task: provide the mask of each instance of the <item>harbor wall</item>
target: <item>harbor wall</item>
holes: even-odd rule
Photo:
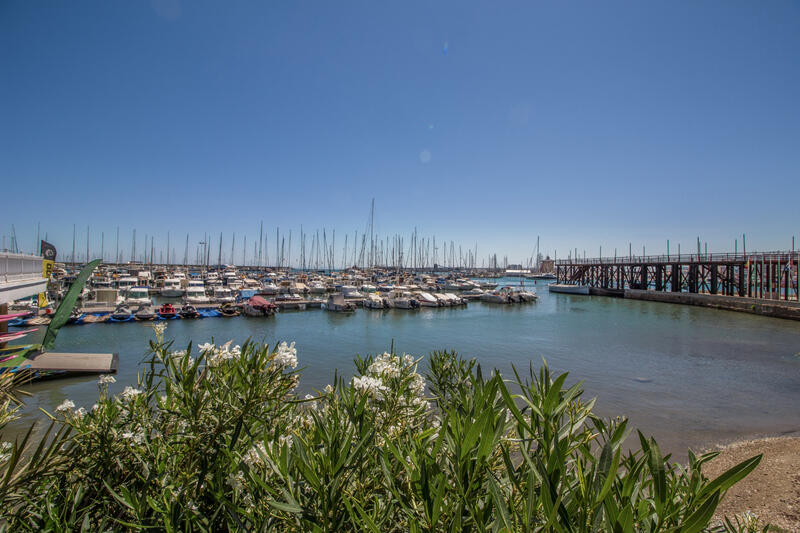
[[[800,320],[800,302],[758,299],[744,297],[676,292],[669,292],[629,289],[625,289],[624,298],[629,299],[690,305],[733,311],[744,312],[766,316],[787,319]]]

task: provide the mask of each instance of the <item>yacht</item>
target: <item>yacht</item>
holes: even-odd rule
[[[205,289],[201,286],[191,285],[186,289],[185,303],[194,305],[201,304],[205,304],[210,303],[210,300],[206,294]]]
[[[388,307],[400,309],[414,309],[419,308],[420,304],[411,294],[406,291],[398,289],[396,289],[390,293],[387,299]]]
[[[178,297],[183,296],[185,291],[181,286],[181,281],[177,278],[166,278],[164,282],[160,292],[161,296],[168,297]]]
[[[273,296],[279,294],[279,287],[271,281],[266,282],[268,283],[264,283],[259,292],[260,294],[264,295]]]
[[[383,298],[378,295],[374,293],[369,293],[367,297],[363,300],[363,307],[371,309],[384,309],[386,306]]]
[[[333,294],[328,297],[326,304],[326,309],[330,311],[341,312],[352,312],[356,310],[356,306],[354,303],[346,301],[343,294]]]
[[[236,297],[234,292],[230,288],[226,287],[214,287],[212,291],[211,298],[214,302],[219,303],[232,303],[236,301]]]
[[[309,292],[313,294],[323,294],[327,292],[327,287],[323,282],[319,281],[314,281],[309,284]]]
[[[131,277],[123,277],[118,279],[116,283],[117,289],[123,294],[133,287],[137,286],[137,278]]]
[[[124,303],[127,306],[152,305],[152,301],[149,294],[149,290],[147,287],[135,286],[128,290]]]

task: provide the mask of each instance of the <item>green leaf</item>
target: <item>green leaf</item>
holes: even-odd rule
[[[680,533],[699,533],[709,523],[719,502],[720,492],[718,489],[713,495],[705,500],[705,502],[686,519],[681,526]]]

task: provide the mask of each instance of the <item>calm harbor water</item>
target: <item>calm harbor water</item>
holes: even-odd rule
[[[555,371],[569,371],[572,380],[583,380],[587,397],[598,397],[598,411],[604,415],[628,415],[633,425],[656,437],[664,448],[683,458],[687,447],[698,448],[721,442],[767,434],[800,434],[800,323],[731,312],[666,304],[549,293],[544,283],[525,285],[536,289],[541,299],[536,303],[505,306],[472,302],[465,308],[377,311],[361,309],[346,316],[319,310],[284,312],[267,319],[239,317],[168,321],[167,337],[183,348],[190,340],[244,343],[247,338],[273,343],[279,340],[297,341],[299,363],[304,367],[301,389],[321,388],[332,380],[335,368],[347,378],[353,374],[352,356],[387,351],[393,340],[397,351],[421,355],[437,349],[454,349],[465,356],[477,358],[484,368],[496,367],[509,376],[512,363],[526,373],[529,362],[538,365],[544,357]],[[153,329],[147,322],[66,326],[59,334],[55,351],[119,352],[120,360],[115,390],[134,384]],[[34,395],[28,399],[22,418],[10,430],[19,430],[41,415],[39,407],[52,411],[66,397],[80,406],[90,407],[97,398],[96,376],[40,382],[26,387]]]

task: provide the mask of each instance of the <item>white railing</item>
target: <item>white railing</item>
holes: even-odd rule
[[[42,257],[24,254],[5,252],[0,252],[0,283],[8,283],[39,279],[43,279]]]

